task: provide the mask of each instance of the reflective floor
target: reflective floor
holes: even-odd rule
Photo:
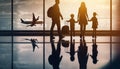
[[[21,36],[17,37],[14,37],[13,48],[13,68],[16,69],[42,69],[43,67],[43,51],[43,37],[26,37]],[[87,69],[100,69],[108,63],[110,62],[110,37],[108,36],[105,37],[97,37],[96,40],[97,49],[98,53],[96,57],[97,57],[97,61],[98,60],[96,64],[93,63],[93,60],[91,56],[89,56],[93,54],[92,48],[93,46],[92,37],[85,37],[86,45],[88,48],[87,50],[88,60],[86,65]],[[60,62],[59,63],[58,67],[61,69],[78,69],[80,68],[79,63],[80,65],[78,58],[78,49],[80,45],[80,41],[79,37],[73,37],[73,38],[75,41],[75,45],[74,45],[76,53],[75,53],[74,57],[75,57],[74,61],[71,61],[70,58],[70,54],[66,52],[70,52],[70,46],[71,48],[70,41],[70,37],[66,37],[61,40],[64,40],[69,41],[69,47],[65,47],[61,42],[60,47],[59,57],[60,56],[62,56],[62,58]],[[0,37],[0,38],[4,38],[4,39],[0,41],[1,42],[0,47],[0,69],[10,69],[11,67],[11,50],[11,41],[7,41],[5,40],[10,40],[11,38],[7,39],[9,38],[6,39],[6,37]],[[52,53],[52,48],[51,44],[52,44],[50,41],[50,37],[45,37],[45,69],[53,69],[53,65],[50,64],[49,57]],[[30,41],[24,40],[27,39],[33,38],[38,39],[38,43],[37,44],[39,48],[36,47],[34,53],[33,50],[32,45]],[[59,41],[58,37],[55,37],[54,42],[55,49],[57,50],[58,45],[58,41]],[[114,57],[114,50],[111,52],[113,52],[112,56]],[[113,48],[115,44],[117,44],[118,43],[114,43],[113,46]],[[113,37],[113,39],[117,38],[115,37]],[[112,41],[115,42],[114,40]]]

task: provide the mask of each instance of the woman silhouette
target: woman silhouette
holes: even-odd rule
[[[84,34],[86,29],[86,25],[88,24],[87,20],[88,22],[88,17],[87,10],[86,6],[84,2],[82,2],[80,7],[78,11],[78,19],[80,26],[80,30],[81,32],[80,37],[82,37],[82,35],[84,39]]]

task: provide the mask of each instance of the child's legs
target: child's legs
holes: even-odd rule
[[[95,31],[94,35],[95,33],[95,39],[96,37],[96,27],[94,31]]]
[[[93,36],[96,36],[96,28],[93,28]]]
[[[71,35],[74,36],[75,36],[75,32],[74,27],[71,27]]]

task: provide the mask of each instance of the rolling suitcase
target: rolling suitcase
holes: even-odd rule
[[[67,40],[62,40],[62,46],[66,48],[69,47],[69,41]]]
[[[62,28],[62,35],[69,35],[69,26],[68,25],[64,25]]]

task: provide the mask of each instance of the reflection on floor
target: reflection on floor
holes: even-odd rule
[[[35,52],[32,51],[32,47],[31,43],[27,43],[23,44],[19,43],[19,40],[17,44],[16,42],[14,45],[14,68],[17,69],[29,69],[27,68],[31,69],[35,68],[36,69],[42,69],[43,67],[43,43],[38,43],[39,49],[36,48]],[[98,69],[100,68],[109,62],[110,58],[109,55],[110,57],[110,44],[108,43],[96,43],[97,47],[97,50],[92,50],[95,49],[93,45],[95,42],[93,41],[95,40],[91,38],[93,37],[85,37],[86,44],[87,48],[88,61],[87,62],[87,69]],[[59,66],[60,69],[79,69],[79,66],[80,60],[78,60],[78,50],[81,51],[78,49],[80,45],[80,41],[78,37],[73,37],[74,42],[75,40],[75,45],[73,41],[72,43],[73,44],[71,44],[70,37],[66,37],[63,39],[61,40],[69,41],[69,45],[68,47],[63,46],[63,44],[61,44],[61,50],[60,57],[62,56]],[[45,68],[48,69],[53,69],[53,66],[50,64],[49,59],[48,59],[52,51],[51,47],[51,43],[49,42],[46,42],[45,45]],[[70,52],[70,47],[72,47],[71,45],[74,45],[74,49],[76,52],[74,55],[74,59],[73,61],[70,57],[70,54],[69,54],[65,52]],[[57,45],[58,45],[59,38],[56,36],[54,40],[55,49],[57,49]],[[104,38],[104,41],[110,42],[108,41],[109,37],[105,38],[107,37],[97,37],[98,42],[102,42],[101,38]],[[98,63],[94,64],[93,60],[97,57],[97,62]],[[50,37],[46,37],[47,40],[49,41]],[[98,51],[98,54],[97,54],[93,52]],[[93,57],[91,59],[91,56],[95,56]],[[30,36],[29,38],[31,38]],[[17,40],[17,37],[16,38]]]

